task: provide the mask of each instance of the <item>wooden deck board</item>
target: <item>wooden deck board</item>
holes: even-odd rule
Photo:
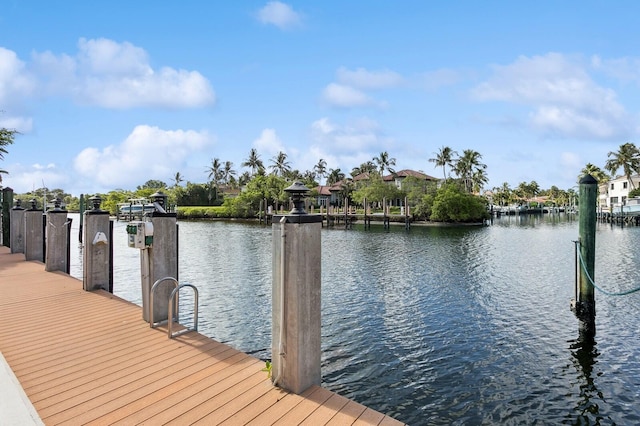
[[[311,424],[401,424],[392,419],[315,385],[300,395],[291,394],[273,386],[263,370],[265,363],[193,331],[174,339],[168,339],[164,329],[151,329],[142,319],[140,307],[103,291],[85,292],[80,281],[59,272],[45,272],[41,262],[25,262],[23,254],[10,254],[8,248],[0,247],[0,349],[45,424],[49,425],[176,424],[230,425]]]
[[[299,395],[287,393],[284,397],[280,399],[246,424],[248,425],[257,426],[268,425],[272,425],[285,415],[292,409],[304,400],[309,395],[315,391],[315,387],[311,387]]]

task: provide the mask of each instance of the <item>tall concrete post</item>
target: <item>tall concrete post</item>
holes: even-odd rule
[[[68,256],[69,252],[68,247],[68,222],[67,211],[61,208],[61,200],[57,198],[54,202],[54,208],[46,212],[46,244],[45,271],[61,271],[68,273],[68,268],[69,262]]]
[[[44,229],[45,225],[43,221],[43,211],[38,209],[36,200],[32,199],[30,202],[30,208],[25,213],[25,249],[24,247],[25,259],[28,261],[37,261],[44,262]]]
[[[289,214],[274,216],[272,224],[273,246],[272,263],[273,267],[272,306],[272,382],[284,389],[299,394],[311,386],[321,384],[321,241],[322,215],[307,215],[303,208],[303,196],[308,190],[302,183],[297,182],[284,190],[290,193],[294,204],[293,210]]]
[[[15,207],[12,208],[10,214],[10,243],[11,253],[24,253],[25,231],[25,210],[21,205],[21,200],[17,198]]]
[[[96,196],[89,199],[92,209],[84,211],[84,216],[83,239],[84,243],[83,254],[83,289],[89,291],[101,289],[107,291],[112,291],[112,257],[111,222],[109,216],[109,212],[101,210],[100,207],[102,200],[100,197]]]
[[[597,220],[596,213],[597,191],[597,180],[590,175],[585,175],[579,182],[579,230],[580,256],[582,259],[579,269],[579,295],[576,305],[576,314],[580,321],[580,326],[583,331],[595,334],[595,320],[596,312],[594,292],[594,287],[591,280],[595,281],[594,270],[595,272],[595,256],[596,226]]]
[[[10,211],[13,205],[13,191],[11,187],[7,187],[2,189],[0,198],[1,202],[1,210],[0,214],[1,218],[1,234],[2,244],[7,247],[11,246],[10,245]]]
[[[153,229],[153,242],[149,247],[141,251],[142,289],[143,297],[143,317],[144,321],[150,321],[150,310],[153,309],[153,316],[154,322],[165,321],[168,317],[168,310],[170,294],[175,287],[170,281],[166,281],[159,285],[154,295],[154,306],[150,307],[150,289],[157,280],[168,277],[178,279],[178,234],[176,213],[167,213],[164,206],[167,206],[166,197],[161,191],[152,195],[156,209],[151,215],[151,221]]]

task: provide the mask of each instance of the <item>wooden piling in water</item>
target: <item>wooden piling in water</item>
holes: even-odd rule
[[[590,334],[595,334],[595,317],[596,313],[595,306],[594,287],[591,281],[595,279],[594,273],[595,267],[595,238],[596,222],[597,180],[590,175],[586,175],[579,181],[579,247],[581,260],[579,270],[579,288],[578,299],[576,302],[575,312],[580,321],[581,330]]]

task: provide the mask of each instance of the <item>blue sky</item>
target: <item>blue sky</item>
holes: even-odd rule
[[[61,188],[75,195],[134,188],[152,178],[171,183],[177,171],[190,182],[205,182],[212,158],[233,162],[238,175],[251,148],[256,148],[266,166],[279,151],[285,151],[293,168],[311,170],[321,157],[330,168],[346,172],[386,150],[396,161],[396,169],[415,169],[440,178],[443,172],[428,161],[442,145],[460,152],[470,148],[481,153],[490,181],[486,188],[535,180],[542,188],[575,186],[578,173],[589,162],[603,168],[608,153],[626,142],[638,143],[640,116],[640,51],[638,46],[640,3],[633,1],[547,1],[525,2],[489,1],[286,1],[111,1],[105,2],[4,0],[0,15],[0,124],[21,132],[0,166],[11,174],[3,176],[3,185],[22,193],[38,187]]]

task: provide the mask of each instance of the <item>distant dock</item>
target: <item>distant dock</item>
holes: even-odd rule
[[[317,386],[313,386],[300,395],[289,393],[273,386],[264,369],[264,362],[196,332],[190,332],[173,339],[167,338],[166,328],[153,329],[143,320],[140,307],[102,290],[90,292],[84,291],[79,280],[59,272],[45,272],[43,263],[24,261],[24,254],[11,254],[7,247],[0,248],[0,350],[45,425],[69,424],[156,424],[299,425],[401,425],[399,421]]]

